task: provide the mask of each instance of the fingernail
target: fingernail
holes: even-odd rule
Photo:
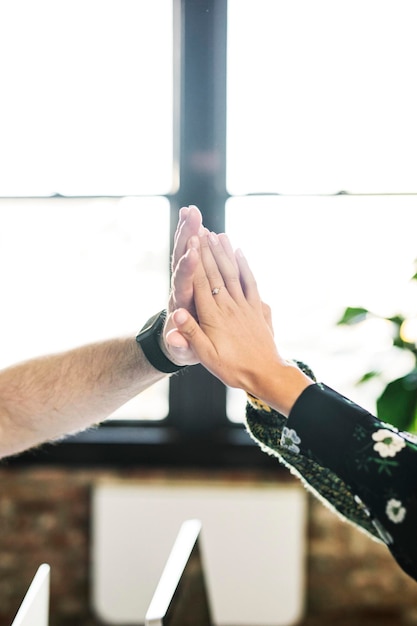
[[[199,242],[199,238],[195,236],[191,236],[189,242],[191,248],[198,249],[200,244]]]
[[[209,239],[211,243],[215,246],[218,245],[219,241],[217,234],[213,232],[210,232],[209,235]]]
[[[188,317],[187,312],[183,309],[178,309],[174,314],[174,321],[178,324],[182,324],[186,322]]]
[[[181,207],[179,211],[179,215],[181,220],[183,221],[185,220],[187,216],[189,211],[188,207]]]
[[[244,257],[245,259],[245,256],[242,250],[240,248],[236,250],[236,256],[238,256],[238,257],[243,259]]]

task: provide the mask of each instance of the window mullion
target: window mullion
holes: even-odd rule
[[[211,230],[224,231],[226,194],[225,185],[226,66],[226,23],[227,1],[202,0],[191,2],[187,0],[174,0],[174,45],[178,51],[173,55],[179,65],[174,72],[179,79],[178,101],[175,108],[179,113],[179,144],[178,149],[179,171],[179,185],[177,193],[172,197],[173,220],[175,224],[178,207],[190,204],[198,205],[203,214],[205,225]],[[188,433],[206,433],[226,423],[226,391],[223,384],[198,365],[171,379],[170,404],[170,417],[181,430]]]

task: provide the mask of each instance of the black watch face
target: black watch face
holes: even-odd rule
[[[141,331],[137,337],[137,339],[139,342],[146,339],[153,334],[153,328],[152,326],[148,326],[143,330]]]
[[[166,317],[166,311],[163,310],[150,319],[136,337],[136,341],[140,344],[143,352],[150,363],[156,369],[162,372],[169,373],[175,372],[183,368],[183,366],[179,366],[170,361],[161,349],[158,338],[161,334]]]
[[[137,339],[139,342],[149,337],[154,334],[155,330],[160,325],[161,329],[165,319],[160,312],[148,320],[146,324],[138,334]]]

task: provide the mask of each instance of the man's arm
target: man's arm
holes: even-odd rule
[[[80,347],[67,352],[36,358],[0,371],[0,457],[12,455],[49,440],[54,440],[68,434],[82,430],[102,420],[123,404],[166,375],[154,369],[148,362],[134,338],[116,339]]]
[[[35,358],[0,371],[0,458],[13,455],[34,446],[84,429],[106,418],[116,409],[153,384],[166,376],[151,365],[133,336],[129,338],[119,338],[80,347],[66,352]],[[173,275],[168,314],[179,305],[192,312],[192,276],[195,265],[187,254],[189,238],[197,234],[201,226],[201,213],[194,207],[181,208],[175,241],[172,265]],[[163,334],[160,347],[170,360],[181,365],[196,363],[195,356],[186,343],[178,349],[166,347]],[[170,315],[165,328],[169,330]]]

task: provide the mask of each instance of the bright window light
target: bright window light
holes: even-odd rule
[[[116,199],[4,199],[0,201],[0,264],[2,268],[2,322],[0,330],[0,368],[29,358],[72,348],[83,344],[119,336],[134,336],[151,315],[166,307],[169,290],[169,204],[166,199],[156,197],[145,199],[132,198]],[[137,397],[117,412],[117,417],[161,419],[168,414],[168,386],[166,380]]]
[[[389,380],[405,372],[411,365],[400,352],[394,359],[388,327],[382,320],[354,329],[335,326],[346,306],[363,306],[383,315],[403,310],[416,314],[416,284],[409,279],[415,273],[417,213],[417,181],[417,94],[413,79],[417,45],[414,29],[417,7],[413,0],[386,1],[334,0],[228,0],[227,188],[232,197],[226,208],[227,229],[236,245],[243,248],[252,263],[263,297],[273,308],[277,343],[287,357],[307,361],[322,380],[375,412],[375,399],[384,386],[379,380],[358,388],[354,383],[369,369],[383,370]],[[228,390],[228,414],[233,421],[240,421],[244,412],[244,394]]]
[[[417,39],[415,35],[417,4],[412,0],[262,0],[228,0],[228,131],[227,187],[232,195],[272,192],[287,194],[331,194],[343,191],[358,193],[398,193],[417,192],[417,91],[415,87],[415,60],[417,56]]]
[[[417,198],[413,196],[397,196],[269,197],[232,198],[227,204],[227,230],[235,246],[243,249],[255,274],[262,298],[272,307],[277,345],[285,357],[298,359],[309,364],[319,379],[374,412],[376,398],[383,388],[381,380],[357,387],[356,383],[366,371],[382,370],[388,381],[409,371],[412,365],[405,353],[393,350],[390,325],[380,320],[353,328],[336,325],[347,306],[364,307],[381,316],[389,316],[401,312],[407,315],[416,315],[417,283],[411,279],[415,272],[417,219]],[[228,411],[231,419],[242,421],[244,394],[230,391]]]
[[[54,0],[0,2],[0,196],[48,196],[56,194],[74,196],[166,194],[173,189],[173,110],[172,0],[75,0],[58,2]]]

